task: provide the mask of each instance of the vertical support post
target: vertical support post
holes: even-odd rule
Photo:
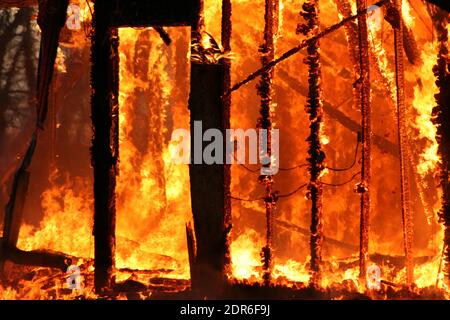
[[[222,99],[226,87],[230,85],[229,61],[223,58],[215,63],[205,63],[201,61],[191,61],[190,95],[189,100],[191,136],[191,159],[189,168],[191,192],[191,200],[194,224],[196,258],[191,259],[191,282],[193,290],[203,297],[210,297],[219,296],[225,283],[229,257],[228,236],[231,226],[230,179],[230,169],[226,162],[226,155],[215,149],[215,160],[212,164],[204,162],[203,155],[206,145],[203,141],[203,132],[211,128],[215,133],[220,132],[220,137],[213,135],[212,139],[216,146],[220,145],[226,151],[226,130],[230,124],[230,100]],[[194,55],[204,58],[209,54],[202,45],[203,30],[205,26],[203,14],[204,7],[203,0],[199,0],[199,15],[192,27],[192,34],[193,50],[197,50]],[[223,31],[225,42],[230,47],[231,20],[227,21],[231,16],[231,12],[226,8],[225,12],[229,17],[224,17],[222,21],[225,27]]]
[[[308,42],[306,63],[308,66],[308,78],[309,88],[306,109],[309,115],[310,125],[310,134],[307,140],[309,144],[308,152],[309,156],[308,160],[309,164],[310,181],[308,186],[309,196],[311,200],[310,251],[311,249],[310,271],[311,275],[310,284],[313,287],[319,287],[321,279],[322,247],[323,240],[322,203],[322,185],[320,178],[322,172],[324,168],[325,153],[322,151],[320,138],[323,112],[323,108],[320,85],[321,79],[321,71],[319,45],[319,40]],[[298,27],[298,31],[308,36],[312,36],[318,33],[319,27],[319,5],[318,0],[309,0],[303,4],[300,15],[305,19],[306,23]]]
[[[361,111],[362,122],[361,120],[362,156],[361,181],[358,187],[358,191],[360,194],[360,249],[359,257],[360,267],[360,279],[366,279],[367,260],[368,256],[369,232],[370,202],[371,154],[371,117],[370,94],[370,75],[369,54],[368,37],[367,14],[363,14],[358,17],[358,36],[359,58],[359,66],[358,93]],[[367,5],[367,0],[357,0],[357,7],[358,11],[362,11],[366,9]]]
[[[95,265],[94,281],[96,291],[100,293],[113,286],[114,280],[113,274],[115,263],[115,224],[116,220],[115,201],[115,190],[117,169],[118,151],[118,65],[119,61],[118,48],[118,35],[116,29],[110,28],[108,20],[110,14],[106,1],[95,1],[95,11],[93,19],[94,33],[92,37],[92,61],[91,82],[92,90],[91,102],[92,122],[94,134],[91,151],[94,179],[94,211]]]
[[[223,81],[224,65],[220,63],[216,64],[207,64],[191,62],[191,88],[189,100],[191,136],[191,163],[189,167],[191,192],[191,200],[197,249],[193,274],[191,281],[193,289],[204,296],[219,295],[224,278],[225,259],[227,250],[226,239],[229,230],[224,226],[225,208],[225,195],[230,186],[225,183],[224,154],[221,163],[205,163],[203,157],[203,151],[208,143],[203,142],[203,132],[209,129],[219,130],[225,138],[224,117],[224,108],[221,98],[223,92]],[[212,139],[219,139],[215,135]]]
[[[232,20],[231,22],[232,12],[232,7],[231,0],[222,0],[222,19],[221,34],[222,46],[225,53],[226,54],[231,52]],[[231,166],[225,161],[224,168],[224,184],[225,188],[224,193],[224,222],[223,224],[226,230],[231,230],[232,219],[231,210],[231,194],[230,190],[231,180]],[[220,61],[224,64],[222,95],[230,89],[231,85],[231,59],[225,57]],[[223,110],[223,128],[226,129],[230,128],[231,99],[231,95],[228,95],[222,98]],[[226,248],[224,272],[228,272],[230,267],[231,261],[229,250],[229,238],[227,233],[226,236]]]
[[[267,134],[267,138],[260,139],[263,145],[260,145],[260,155],[262,151],[264,158],[263,161],[263,167],[270,168],[272,163],[272,143],[271,139],[273,103],[273,87],[272,83],[274,75],[274,68],[273,68],[262,73],[260,82],[258,86],[258,94],[261,99],[260,117],[257,124],[260,129],[266,130]],[[272,190],[273,183],[273,179],[272,175],[261,175],[259,179],[265,188],[266,194],[265,203],[266,217],[266,243],[261,252],[264,273],[263,278],[266,283],[270,283],[273,265],[272,247],[273,243],[273,211],[275,210],[276,198]],[[279,14],[279,0],[265,0],[265,17],[264,42],[260,50],[262,55],[261,60],[262,66],[265,66],[275,58],[275,50],[276,36],[278,32]]]
[[[394,3],[396,12],[394,15],[394,33],[395,55],[395,64],[397,108],[398,135],[399,147],[401,190],[402,213],[405,257],[406,265],[406,283],[409,287],[413,281],[413,259],[412,255],[413,233],[413,224],[410,203],[410,190],[409,175],[407,161],[409,159],[407,146],[406,115],[404,84],[404,72],[403,39],[402,10],[402,0],[395,0]]]

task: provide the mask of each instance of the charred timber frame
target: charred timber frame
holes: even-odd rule
[[[230,209],[225,196],[229,189],[229,172],[224,170],[224,164],[208,164],[196,161],[195,152],[191,152],[191,162],[189,166],[192,209],[196,242],[196,251],[193,275],[191,281],[193,289],[201,295],[219,293],[220,289],[224,282],[224,273],[228,260],[227,255],[228,249],[226,244],[230,225],[224,225],[225,217],[229,216],[225,209]],[[222,63],[214,64],[207,64],[191,62],[191,88],[189,101],[191,132],[194,132],[195,122],[201,120],[202,130],[219,129],[225,136],[224,117],[227,113],[221,98],[224,91],[223,80],[226,66]],[[191,150],[201,152],[207,144],[199,146],[195,143],[195,139],[191,139]]]
[[[118,154],[118,40],[116,28],[121,27],[154,26],[191,26],[194,31],[202,24],[200,12],[201,4],[200,0],[144,1],[130,1],[118,0],[114,1],[99,0],[95,1],[94,29],[92,51],[92,117],[94,132],[92,151],[92,161],[94,169],[94,191],[95,203],[94,224],[95,246],[95,285],[98,292],[113,286],[115,232],[115,184]],[[217,285],[223,283],[226,268],[229,262],[227,239],[231,226],[231,219],[229,191],[230,177],[229,166],[221,164],[192,164],[190,168],[191,200],[194,222],[195,240],[191,231],[188,235],[193,289],[203,293],[213,292],[217,290]],[[191,89],[189,101],[192,127],[195,121],[202,121],[204,129],[215,128],[223,131],[229,127],[229,115],[230,101],[221,98],[230,85],[230,62],[226,59],[222,59],[216,64],[191,63]],[[225,49],[230,48],[231,24],[231,2],[224,1],[223,29]]]
[[[93,28],[91,55],[92,62],[91,71],[91,85],[92,89],[91,106],[93,133],[91,152],[94,181],[94,221],[93,232],[95,240],[95,270],[94,274],[95,289],[99,293],[105,289],[111,288],[114,282],[113,275],[113,270],[115,263],[115,222],[116,218],[115,201],[115,190],[117,169],[118,151],[118,72],[119,61],[117,29],[112,28],[109,21],[111,14],[104,1],[96,1],[94,5]]]
[[[361,125],[357,132],[361,135],[362,144],[361,181],[358,185],[357,191],[360,193],[360,234],[359,257],[359,276],[361,280],[365,280],[368,254],[369,232],[370,196],[370,172],[371,135],[370,110],[370,77],[369,54],[367,19],[367,13],[358,17],[357,25],[354,21],[345,24],[345,29],[348,45],[349,55],[350,59],[354,65],[354,83],[353,87],[355,108],[361,109]],[[351,6],[349,0],[335,0],[339,11],[345,18],[351,16]],[[356,0],[358,12],[364,10],[367,6],[367,0]]]
[[[226,93],[231,87],[231,60],[225,56],[231,52],[232,18],[232,7],[231,0],[222,0],[222,10],[221,33],[222,45],[225,55],[221,60],[224,65],[223,82],[223,89]],[[223,224],[226,230],[231,230],[232,217],[231,216],[231,193],[230,189],[231,181],[231,166],[225,162],[224,167],[224,184],[225,188],[224,195],[225,201],[223,211],[224,209],[224,222]],[[227,96],[222,96],[223,110],[223,126],[225,129],[230,128],[231,96],[231,95]],[[231,261],[229,249],[229,234],[225,234],[225,249],[224,272],[229,273],[231,264]]]
[[[194,226],[195,245],[192,232],[188,233],[188,245],[190,249],[191,281],[192,290],[201,297],[214,297],[219,295],[224,287],[230,262],[228,239],[231,226],[230,178],[230,166],[225,164],[227,155],[223,154],[221,163],[207,164],[196,157],[203,154],[205,145],[200,146],[196,145],[195,139],[191,139],[191,161],[189,167],[191,194],[191,202]],[[197,56],[201,59],[191,59],[191,71],[189,104],[191,132],[195,132],[196,121],[201,121],[202,131],[210,129],[220,130],[222,136],[226,137],[225,131],[230,125],[230,113],[231,97],[222,99],[223,94],[230,87],[230,61],[226,57],[205,64],[205,59],[208,54],[201,45],[205,27],[203,14],[204,7],[203,0],[200,0],[199,14],[195,22],[192,26],[192,56]],[[230,1],[223,1],[222,38],[225,50],[230,51],[231,29],[231,5]],[[221,145],[225,151],[227,141],[223,140]],[[195,250],[193,258],[191,252]]]

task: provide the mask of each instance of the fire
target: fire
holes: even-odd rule
[[[402,1],[402,15],[406,25],[410,28],[413,28],[415,23],[415,19],[413,15],[412,14],[412,9],[410,4],[408,0],[404,0],[406,1]]]
[[[437,153],[438,145],[436,139],[436,128],[432,122],[432,110],[435,104],[434,96],[438,91],[432,69],[435,63],[437,52],[436,43],[427,43],[422,50],[421,57],[422,65],[418,67],[415,73],[420,76],[417,80],[421,82],[414,87],[414,97],[413,106],[417,112],[417,116],[413,125],[419,132],[419,137],[426,139],[426,146],[420,156],[421,158],[417,168],[418,173],[423,176],[433,171],[436,167],[440,160]]]
[[[189,128],[188,92],[189,88],[190,30],[186,28],[167,28],[173,44],[167,46],[153,28],[119,28],[119,35],[119,172],[116,189],[117,224],[116,229],[116,281],[136,279],[148,282],[147,270],[157,276],[188,280],[190,276],[186,240],[185,225],[192,220],[188,166],[171,162],[177,141],[171,140],[171,131],[176,128]],[[360,111],[344,101],[352,101],[353,67],[349,60],[344,34],[342,30],[321,40],[323,96],[329,108],[345,116],[325,112],[321,142],[327,155],[326,166],[347,169],[333,171],[326,167],[320,178],[324,183],[324,232],[322,288],[348,288],[361,293],[367,292],[364,282],[359,279],[358,257],[359,235],[359,196],[353,192],[358,176],[360,152],[355,155],[357,130],[345,126],[350,122],[359,124]],[[310,279],[309,262],[309,243],[310,205],[306,189],[295,189],[309,181],[306,164],[306,141],[309,120],[304,111],[307,83],[303,52],[275,67],[273,121],[280,130],[280,159],[274,159],[283,169],[274,178],[274,187],[281,195],[275,211],[274,263],[271,283],[289,286],[306,285]],[[383,142],[373,148],[373,191],[370,244],[370,263],[382,268],[382,280],[401,286],[405,281],[405,271],[401,262],[403,252],[397,162],[386,146],[397,146],[393,104],[396,100],[392,50],[392,27],[383,20],[381,11],[376,11],[368,18],[374,119],[374,136]],[[435,212],[440,208],[439,193],[434,181],[440,159],[437,153],[436,129],[431,120],[437,89],[432,69],[436,62],[437,48],[422,28],[416,34],[421,53],[420,62],[413,66],[405,62],[407,86],[412,88],[408,98],[412,148],[418,157],[412,160],[414,172],[418,177],[419,198],[428,217],[424,224],[418,199],[415,206],[418,231],[423,231],[415,244],[414,255],[419,262],[415,265],[415,287],[447,289],[441,270],[443,233]],[[78,258],[77,264],[85,267],[85,276],[92,274],[94,253],[92,177],[81,177],[53,168],[49,179],[50,185],[41,198],[43,216],[38,226],[25,223],[21,230],[18,247],[23,250],[46,249],[65,253]],[[261,250],[265,243],[263,188],[258,182],[258,171],[252,172],[235,163],[232,167],[231,185],[233,226],[231,234],[231,270],[228,276],[230,282],[263,283]],[[232,52],[217,54],[211,62],[231,56],[232,82],[236,82],[260,66],[258,49],[262,41],[264,4],[248,0],[233,1],[233,23]],[[232,94],[231,127],[236,128],[255,128],[259,103],[254,85],[247,85]],[[279,37],[277,44],[277,55],[298,44],[303,38],[295,33],[301,2],[285,0],[280,4]],[[211,38],[220,44],[220,27],[221,1],[205,0],[205,33],[201,40],[205,47],[211,47]],[[70,78],[70,56],[67,51],[87,47],[86,33],[73,33],[74,43],[64,45],[58,50],[57,71]],[[18,289],[0,287],[0,298],[42,298],[42,290],[32,288],[41,281],[37,276],[30,282],[21,281]],[[321,24],[328,26],[340,20],[334,0],[321,0]],[[403,17],[408,28],[419,28],[421,24],[408,1],[403,0]],[[53,284],[54,294],[45,298],[73,298],[54,289],[64,287],[64,272],[59,272]],[[87,24],[91,17],[90,8],[84,2],[71,1],[81,6],[81,20]],[[357,176],[356,180],[343,184],[352,175]],[[87,288],[84,295],[95,297]],[[354,11],[356,1],[350,1]],[[46,272],[35,268],[37,274]]]
[[[260,279],[262,275],[261,264],[259,256],[259,251],[264,243],[262,239],[255,231],[250,229],[245,233],[237,237],[232,243],[230,248],[232,256],[232,276],[237,279]]]
[[[125,267],[139,269],[166,269],[175,270],[174,276],[188,277],[189,268],[185,236],[185,225],[190,219],[190,200],[188,171],[187,166],[173,164],[171,154],[172,145],[170,141],[164,142],[171,134],[166,131],[169,118],[175,128],[187,126],[187,110],[171,106],[170,95],[174,93],[175,82],[167,69],[169,65],[169,56],[165,51],[165,45],[153,29],[143,29],[121,28],[119,32],[120,44],[119,145],[120,154],[119,173],[116,190],[117,196],[117,267]],[[135,130],[144,130],[143,137],[136,136]],[[148,141],[147,150],[142,150],[145,137]],[[141,117],[145,117],[149,123],[142,123]],[[185,118],[175,116],[177,112]]]
[[[18,247],[24,250],[42,249],[45,248],[64,253],[78,257],[93,258],[93,238],[91,234],[93,222],[92,215],[89,214],[93,209],[92,195],[90,191],[90,181],[79,178],[74,179],[68,176],[63,177],[65,182],[62,186],[55,181],[59,176],[59,172],[55,169],[51,175],[50,180],[53,185],[42,194],[42,205],[45,215],[38,228],[27,224],[23,225],[20,232]]]

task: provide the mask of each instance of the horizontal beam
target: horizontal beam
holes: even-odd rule
[[[109,16],[110,27],[133,27],[156,26],[192,26],[198,19],[200,4],[200,0],[154,0],[140,1],[136,0],[132,1],[128,0],[97,0],[97,2],[102,2],[101,6],[106,9],[105,12]]]
[[[0,9],[10,8],[14,7],[19,8],[29,7],[38,5],[38,1],[36,0],[0,0]]]

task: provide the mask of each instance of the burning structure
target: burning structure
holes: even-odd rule
[[[443,2],[427,3],[420,0],[303,0],[232,1],[228,0],[112,1],[45,0],[35,1],[0,0],[0,69],[2,203],[5,207],[0,252],[0,298],[31,299],[189,297],[200,298],[249,297],[328,299],[366,297],[381,299],[412,298],[447,298],[450,268],[449,117],[450,85],[448,45],[449,14]],[[240,163],[176,164],[172,161],[177,142],[171,134],[176,128],[194,129],[195,121],[201,121],[204,129],[255,128],[280,131],[279,147],[268,138],[262,169],[278,164],[279,173],[271,176],[259,167]]]

